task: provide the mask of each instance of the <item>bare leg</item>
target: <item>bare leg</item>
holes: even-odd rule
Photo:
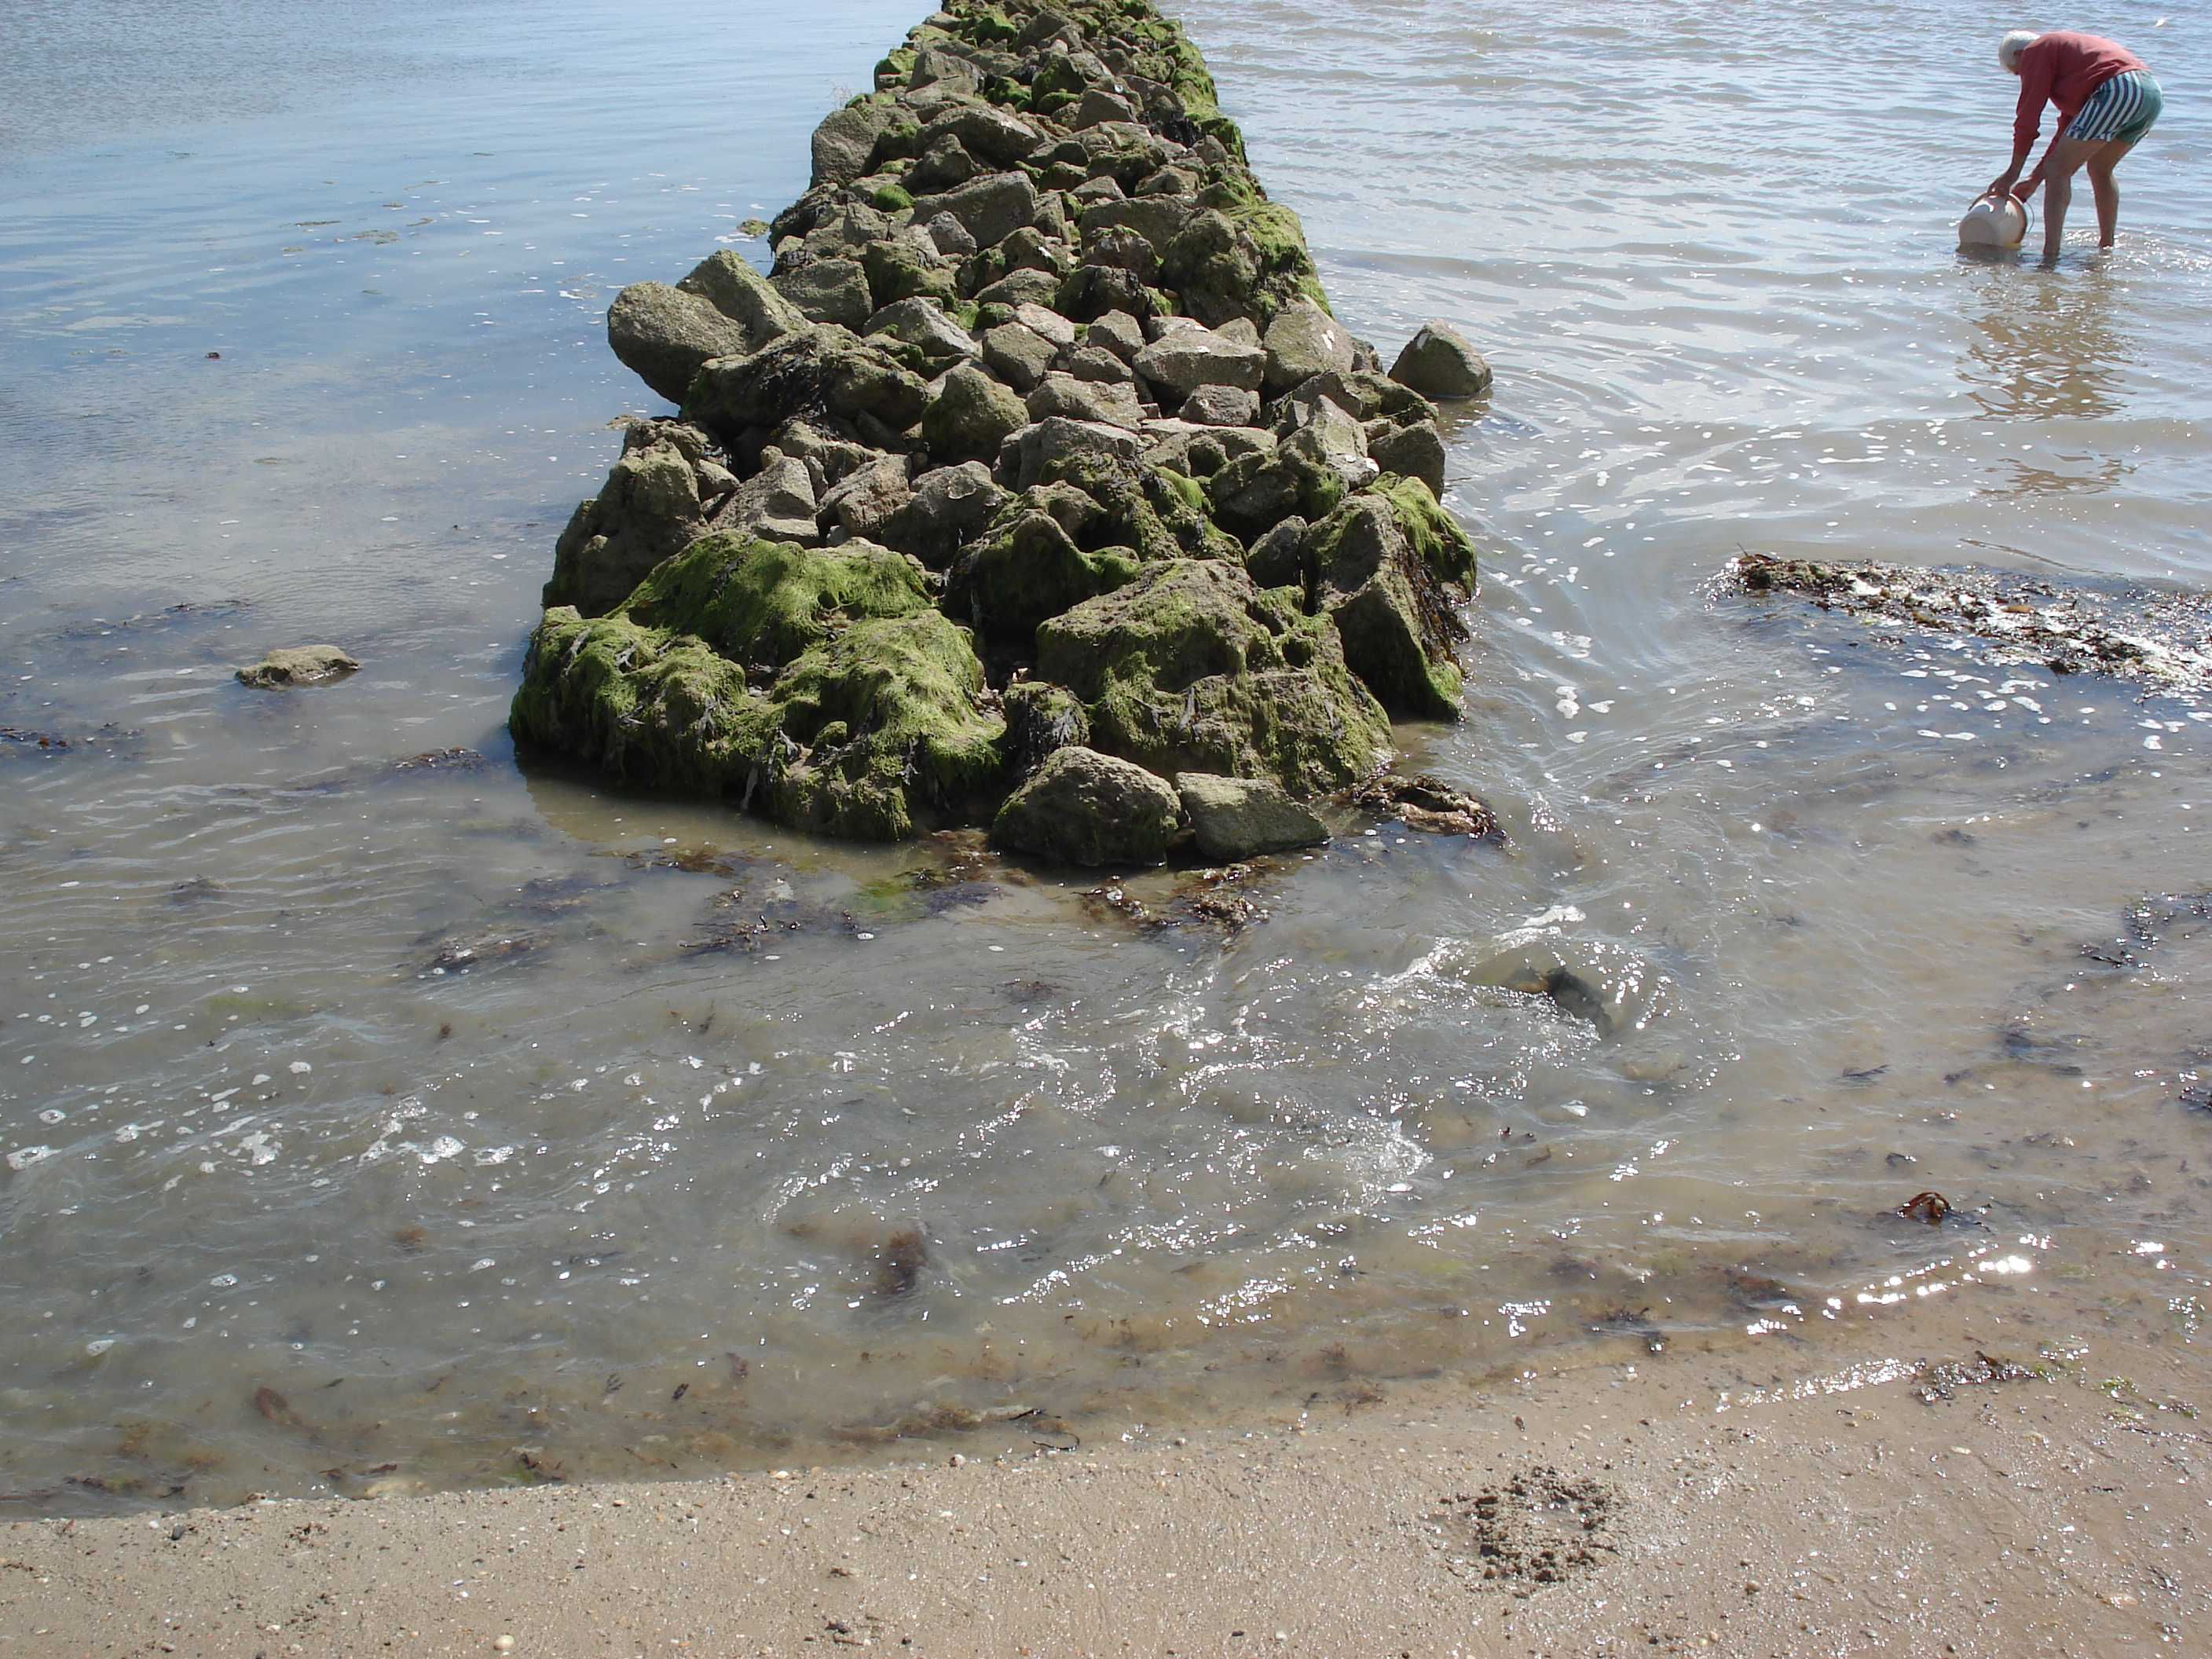
[[[2071,176],[2096,154],[2109,146],[2111,141],[2085,141],[2063,136],[2052,141],[2040,165],[2045,182],[2045,236],[2044,256],[2046,260],[2057,258],[2061,252],[2064,223],[2071,198]]]
[[[2098,217],[2100,247],[2111,247],[2115,242],[2119,197],[2112,171],[2133,145],[2116,140],[2106,142],[2085,164],[2091,179]]]

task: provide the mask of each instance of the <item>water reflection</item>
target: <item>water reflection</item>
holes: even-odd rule
[[[2113,280],[2100,270],[2071,274],[2064,280],[2015,268],[1992,271],[1977,285],[1978,312],[1969,313],[1977,329],[1959,366],[1972,397],[1988,416],[1999,419],[2101,418],[2114,416],[2123,409],[2122,374],[2137,359],[2131,341],[2113,318],[2118,295]],[[2022,467],[2014,487],[2058,489],[2109,487],[2118,474],[2106,468],[2089,476],[2057,474]]]

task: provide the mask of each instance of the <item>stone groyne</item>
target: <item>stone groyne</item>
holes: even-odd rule
[[[1207,816],[1213,843],[1261,851],[1319,837],[1303,801],[1372,779],[1392,757],[1391,720],[1458,716],[1462,607],[1476,578],[1475,547],[1439,503],[1445,453],[1435,402],[1486,392],[1488,369],[1449,328],[1425,327],[1384,375],[1372,349],[1334,320],[1293,212],[1267,198],[1195,47],[1146,0],[965,0],[929,17],[877,68],[875,91],[830,114],[812,137],[812,186],[774,222],[771,274],[724,250],[673,284],[635,283],[609,307],[610,344],[679,417],[631,421],[620,461],[562,535],[510,722],[519,744],[574,755],[628,781],[702,791],[803,830],[876,841],[981,823],[1006,848],[1077,864],[1154,863],[1194,813]]]

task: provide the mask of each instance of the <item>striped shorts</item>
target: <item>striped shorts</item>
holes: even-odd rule
[[[2133,144],[2148,133],[2163,110],[2160,86],[2147,71],[2126,70],[2112,76],[2094,89],[2066,127],[2065,137],[2094,142],[2114,140]]]

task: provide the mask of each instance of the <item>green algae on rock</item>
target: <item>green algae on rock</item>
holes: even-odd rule
[[[878,64],[873,89],[828,116],[813,137],[811,188],[770,227],[775,264],[766,274],[723,251],[673,284],[635,283],[609,308],[610,344],[681,416],[631,420],[622,460],[562,536],[511,720],[516,738],[638,781],[709,792],[789,824],[840,836],[888,839],[953,823],[1040,823],[1131,767],[1156,781],[1159,836],[1060,828],[1006,832],[1041,855],[1142,863],[1163,854],[1182,809],[1166,780],[1185,771],[1249,781],[1304,799],[1370,778],[1391,758],[1390,715],[1454,719],[1475,547],[1438,501],[1444,453],[1437,410],[1333,319],[1295,213],[1267,198],[1194,46],[1147,0],[954,0]]]

